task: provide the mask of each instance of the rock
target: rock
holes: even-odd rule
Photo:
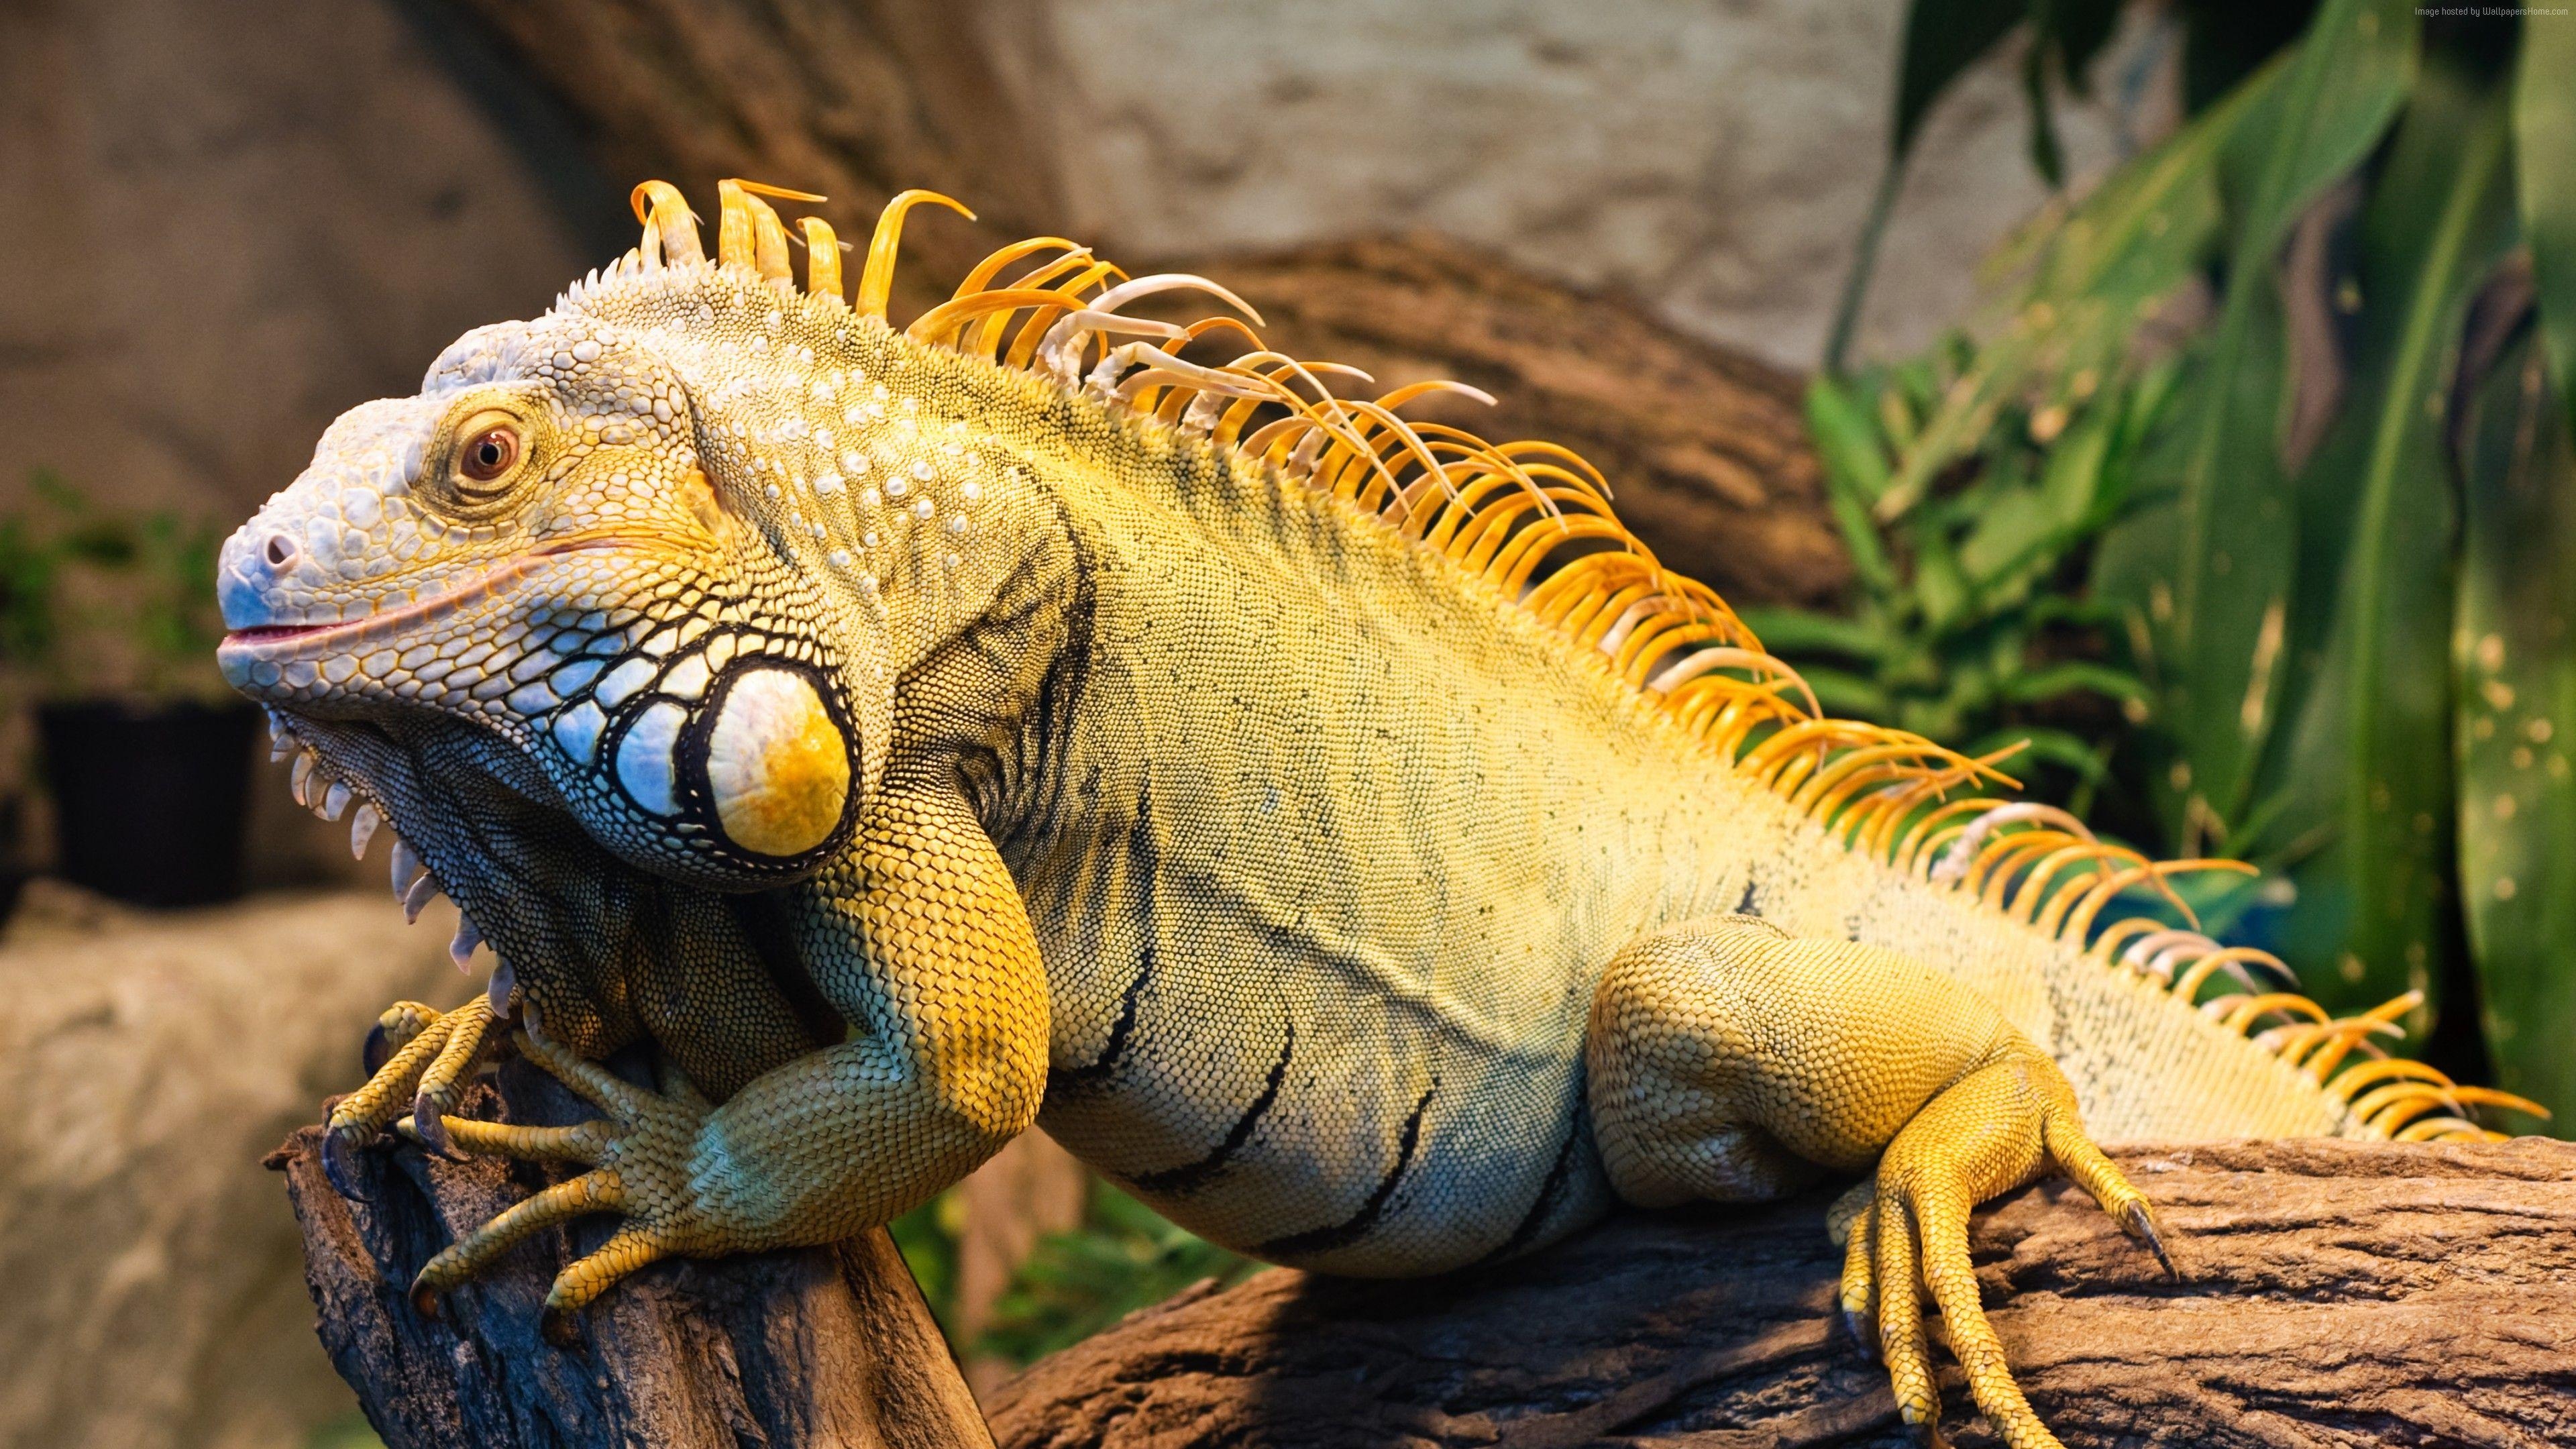
[[[0,1443],[62,1449],[272,1449],[299,1444],[314,1424],[348,1412],[351,1400],[313,1339],[295,1225],[258,1158],[330,1091],[357,1083],[362,1037],[385,1005],[406,996],[446,1004],[478,990],[444,962],[452,915],[443,905],[411,929],[381,892],[273,897],[242,905],[158,916],[117,907],[38,881],[0,951],[0,1249]]]

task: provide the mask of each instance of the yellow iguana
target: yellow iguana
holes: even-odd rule
[[[1626,1202],[1758,1198],[1863,1169],[1842,1302],[1886,1356],[1905,1419],[1929,1432],[1939,1409],[1914,1283],[1928,1286],[1979,1405],[2014,1445],[2051,1445],[1982,1317],[1964,1233],[1974,1203],[2057,1167],[2159,1254],[2149,1207],[2086,1136],[2484,1135],[2466,1113],[2484,1094],[2371,1045],[2411,1003],[2328,1021],[2269,958],[2126,909],[2188,863],[2149,863],[2052,808],[1975,796],[1993,769],[1913,736],[1826,717],[1712,592],[1665,572],[1611,515],[1604,482],[1569,452],[1401,420],[1419,385],[1369,401],[1332,395],[1353,373],[1253,348],[1220,367],[1192,361],[1248,325],[1143,321],[1129,307],[1189,290],[1250,310],[1201,278],[1127,275],[1061,238],[1005,247],[903,331],[884,320],[897,240],[914,192],[886,208],[851,299],[831,228],[806,218],[803,288],[769,188],[725,182],[714,261],[673,187],[637,188],[643,242],[534,320],[474,330],[436,360],[418,396],[354,408],[221,555],[226,676],[272,711],[299,797],[366,837],[391,824],[395,887],[412,911],[443,890],[502,961],[488,993],[447,1013],[406,1002],[385,1016],[390,1058],[330,1119],[333,1165],[393,1124],[441,1146],[589,1166],[443,1251],[417,1279],[423,1310],[530,1232],[585,1212],[622,1214],[615,1236],[555,1282],[550,1329],[649,1260],[832,1241],[922,1203],[1032,1124],[1193,1232],[1266,1259],[1339,1274],[1428,1274],[1526,1253]],[[599,1122],[545,1130],[446,1114],[496,1022],[519,1016],[518,1048],[598,1104]],[[637,1041],[653,1047],[663,1090],[636,1088],[592,1060]]]

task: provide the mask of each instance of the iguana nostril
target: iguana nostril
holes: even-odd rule
[[[270,535],[265,544],[262,555],[272,570],[282,570],[293,565],[300,552],[300,545],[291,537],[283,532]]]

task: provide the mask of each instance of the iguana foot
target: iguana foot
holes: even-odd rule
[[[444,1012],[417,1002],[399,1001],[384,1012],[369,1035],[364,1057],[371,1074],[366,1084],[336,1103],[327,1121],[321,1154],[326,1177],[342,1195],[362,1199],[350,1154],[376,1140],[388,1125],[407,1115],[431,1150],[453,1154],[442,1121],[487,1046],[494,1013],[488,996],[480,995],[461,1006]]]
[[[543,1332],[560,1347],[578,1344],[578,1313],[628,1273],[671,1254],[712,1254],[750,1246],[724,1230],[691,1181],[690,1165],[709,1106],[693,1093],[662,1095],[634,1085],[537,1034],[533,1024],[513,1035],[520,1053],[605,1113],[605,1118],[567,1127],[522,1126],[443,1116],[441,1135],[462,1151],[529,1161],[569,1162],[591,1169],[512,1206],[431,1258],[410,1289],[415,1309],[436,1318],[441,1295],[469,1280],[509,1249],[545,1228],[596,1212],[621,1212],[628,1220],[603,1245],[558,1273],[546,1299]],[[404,1123],[405,1136],[426,1136]]]
[[[2022,1047],[1970,1073],[1927,1103],[1896,1136],[1879,1163],[1872,1194],[1851,1223],[1840,1305],[1866,1350],[1872,1346],[1864,1326],[1876,1322],[1876,1348],[1887,1365],[1902,1420],[1928,1443],[1939,1444],[1940,1398],[1927,1350],[1920,1294],[1928,1288],[1978,1408],[2013,1449],[2055,1449],[2060,1443],[2035,1415],[2010,1372],[2003,1347],[1984,1314],[1968,1249],[1967,1222],[1977,1202],[2035,1177],[2052,1160],[2173,1272],[2146,1200],[2083,1133],[2065,1080],[2044,1056]]]

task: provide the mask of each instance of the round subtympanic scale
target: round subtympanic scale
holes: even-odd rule
[[[796,855],[822,844],[838,824],[851,786],[847,743],[811,682],[798,672],[763,667],[746,672],[730,685],[707,737],[706,773],[709,791],[722,831],[737,847],[776,858]]]

